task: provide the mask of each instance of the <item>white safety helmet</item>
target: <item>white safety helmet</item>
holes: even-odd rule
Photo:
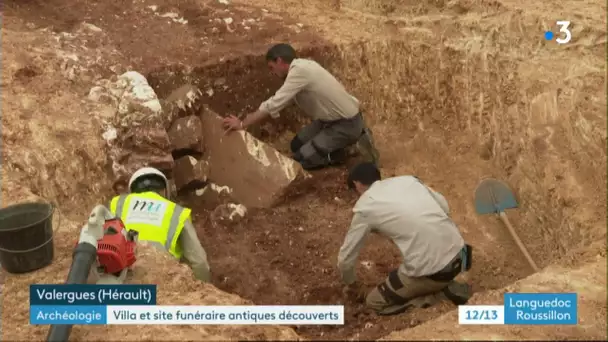
[[[128,187],[130,192],[133,192],[133,185],[137,185],[137,181],[145,177],[156,176],[162,179],[164,183],[164,187],[166,188],[168,184],[168,181],[165,175],[159,170],[155,168],[149,167],[145,167],[137,170],[131,177],[129,181]]]

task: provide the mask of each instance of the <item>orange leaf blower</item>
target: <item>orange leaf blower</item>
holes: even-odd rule
[[[134,231],[127,231],[122,221],[114,216],[110,210],[102,205],[97,205],[90,214],[88,221],[82,228],[73,254],[72,263],[67,277],[66,284],[86,284],[88,276],[94,264],[98,265],[97,274],[109,275],[119,278],[126,273],[127,269],[135,263],[135,251],[138,233]],[[67,342],[73,326],[68,324],[60,324],[51,326],[47,336],[47,342]]]
[[[135,254],[136,244],[138,232],[133,230],[128,231],[121,220],[118,217],[105,221],[103,228],[104,233],[103,237],[99,240],[97,248],[98,270],[100,273],[113,274],[118,274],[126,268],[131,267],[136,260]]]

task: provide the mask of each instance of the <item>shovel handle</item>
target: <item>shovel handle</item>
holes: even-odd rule
[[[518,236],[508,219],[505,212],[501,211],[499,214],[500,218],[507,227],[510,233],[518,246],[535,272],[539,272],[539,268],[530,255],[527,249]]]

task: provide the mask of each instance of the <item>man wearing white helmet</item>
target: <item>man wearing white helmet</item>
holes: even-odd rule
[[[191,210],[180,206],[166,198],[168,183],[166,176],[159,170],[150,167],[146,167],[138,170],[133,174],[129,182],[129,189],[130,193],[117,196],[112,199],[110,205],[110,211],[123,221],[127,229],[139,231],[138,238],[142,241],[147,241],[165,250],[178,259],[184,259],[190,266],[196,278],[205,282],[210,282],[210,269],[205,251],[201,245],[191,220]]]

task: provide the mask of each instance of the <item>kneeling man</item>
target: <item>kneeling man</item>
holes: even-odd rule
[[[464,304],[470,296],[468,284],[455,283],[454,279],[460,272],[470,269],[472,248],[465,243],[457,227],[449,216],[449,208],[446,200],[442,195],[427,187],[415,176],[401,176],[381,180],[380,172],[373,163],[363,163],[354,167],[350,172],[347,184],[361,196],[353,209],[354,217],[338,256],[338,267],[347,292],[351,294],[360,294],[363,288],[356,280],[355,268],[357,257],[368,233],[375,232],[392,240],[402,253],[403,261],[399,268],[389,273],[387,279],[366,295],[366,305],[381,315],[392,315],[401,313],[412,307],[425,307],[442,297],[446,297],[458,305]]]

